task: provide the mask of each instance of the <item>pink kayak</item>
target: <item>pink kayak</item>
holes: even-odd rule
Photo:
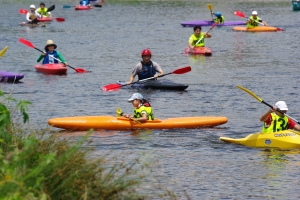
[[[48,22],[53,20],[53,18],[51,17],[45,17],[41,18],[38,18],[36,19],[40,22]]]
[[[77,6],[76,5],[75,10],[89,10],[93,8],[94,7],[88,6]]]
[[[201,55],[210,56],[212,55],[212,50],[210,48],[206,47],[196,47],[193,49],[192,50],[188,47],[186,47],[185,50],[185,54],[197,55]]]
[[[45,65],[39,64],[35,65],[36,71],[48,74],[58,75],[62,75],[66,74],[67,70],[67,67],[63,66],[65,65],[60,63],[58,64],[43,64]]]

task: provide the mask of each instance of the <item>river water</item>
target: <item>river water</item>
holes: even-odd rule
[[[126,100],[137,90],[121,90],[110,92],[101,91],[101,87],[119,80],[127,81],[134,67],[140,60],[140,52],[145,48],[150,48],[153,54],[152,60],[158,62],[166,73],[185,66],[191,66],[193,71],[180,75],[170,75],[164,78],[190,85],[185,92],[147,90],[139,91],[142,95],[150,100],[154,110],[155,117],[162,119],[172,117],[212,115],[229,117],[228,123],[218,127],[212,128],[185,130],[160,130],[133,132],[129,131],[94,131],[92,144],[100,155],[106,152],[130,159],[144,152],[152,159],[156,159],[160,167],[158,171],[165,186],[175,192],[179,199],[186,199],[185,190],[191,199],[299,199],[300,158],[299,151],[267,151],[228,144],[219,141],[220,136],[240,138],[261,130],[262,124],[258,119],[269,108],[235,86],[240,85],[249,89],[269,103],[274,105],[277,100],[285,100],[289,107],[289,115],[300,120],[299,109],[300,105],[298,84],[300,84],[299,65],[299,12],[293,12],[291,2],[269,1],[250,2],[217,0],[211,3],[214,11],[221,11],[227,21],[238,21],[243,20],[233,14],[234,10],[239,10],[249,16],[252,10],[257,10],[260,17],[270,25],[283,28],[284,32],[260,33],[233,32],[231,27],[216,27],[211,31],[212,37],[204,42],[214,51],[211,57],[188,57],[183,52],[193,28],[182,28],[180,22],[200,19],[208,21],[211,17],[206,4],[197,1],[163,2],[158,1],[113,3],[108,2],[101,8],[95,8],[90,11],[74,11],[74,8],[63,9],[63,4],[75,5],[75,1],[55,3],[54,17],[62,17],[67,20],[61,23],[53,21],[44,28],[19,27],[18,23],[25,20],[25,16],[18,13],[19,8],[28,8],[31,3],[3,3],[0,7],[0,11],[4,17],[0,18],[0,50],[9,45],[8,51],[1,59],[1,70],[24,73],[25,77],[20,84],[0,84],[1,89],[7,93],[12,92],[15,99],[30,100],[33,104],[29,107],[30,122],[33,127],[47,127],[48,118],[84,115],[115,115],[116,107],[121,107],[124,112],[132,112],[133,108]],[[38,48],[43,49],[48,39],[54,40],[63,56],[72,67],[82,68],[93,72],[80,74],[69,68],[67,76],[54,76],[37,73],[34,68],[39,52],[18,42],[19,37],[30,41]],[[51,5],[55,2],[47,1],[46,6]],[[202,27],[206,32],[210,27]]]

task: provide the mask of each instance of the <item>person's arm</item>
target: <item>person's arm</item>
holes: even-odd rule
[[[268,117],[271,113],[275,112],[276,108],[277,107],[273,106],[273,109],[268,110],[267,112],[260,117],[260,121],[265,122],[268,118]]]
[[[131,84],[133,81],[135,77],[135,75],[133,73],[130,77],[129,82],[127,82],[127,84]]]
[[[212,37],[211,34],[207,33],[205,33],[204,36],[206,38],[211,38]]]
[[[31,22],[30,18],[29,20],[30,15],[29,11],[26,15],[26,20],[29,22]]]
[[[52,16],[51,12],[48,12],[48,17],[51,18],[52,18]]]
[[[35,13],[37,17],[38,18],[42,18],[43,16],[42,15],[38,13],[37,9],[35,12]]]
[[[158,73],[159,71],[159,74],[155,74],[154,77],[157,78],[158,76],[162,76],[164,73],[164,72],[159,65],[155,62],[153,62],[153,66]]]
[[[37,60],[37,62],[39,62],[43,59],[46,54],[44,53],[42,54],[41,54]]]
[[[148,120],[148,116],[146,112],[147,111],[143,111],[142,113],[142,117],[138,118],[134,118],[138,121],[141,122],[146,122]]]
[[[191,47],[191,49],[195,47],[192,45],[193,41],[193,37],[191,36],[188,41],[188,45],[190,49]]]
[[[140,70],[138,69],[142,67],[141,63],[139,63],[135,66],[134,70],[133,70],[129,80],[130,81],[126,83],[129,84],[131,84],[133,81],[135,77],[139,72]]]
[[[57,51],[58,60],[59,59],[60,59],[64,65],[68,65],[68,64],[64,59],[62,55],[61,56],[60,52]]]
[[[293,129],[299,131],[300,131],[300,126],[296,124]]]
[[[263,22],[264,26],[268,26],[268,24],[264,21],[262,19],[262,24]]]

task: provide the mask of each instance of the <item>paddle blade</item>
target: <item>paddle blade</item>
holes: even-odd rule
[[[208,4],[208,8],[211,12],[212,10],[212,5],[210,4]]]
[[[8,48],[8,46],[6,46],[0,53],[0,57],[2,57],[4,55]]]
[[[81,68],[75,68],[75,71],[78,73],[85,73],[90,72]]]
[[[28,11],[24,9],[20,9],[19,12],[21,14],[27,14],[28,12]]]
[[[283,29],[279,28],[277,28],[277,31],[285,31]]]
[[[59,22],[64,22],[66,20],[63,18],[54,18]]]
[[[188,66],[181,68],[177,69],[170,73],[175,74],[183,74],[191,71],[191,67],[189,66]]]
[[[53,11],[55,9],[55,5],[53,5],[48,8],[47,9],[48,12]]]
[[[236,87],[246,92],[252,96],[256,99],[261,102],[262,102],[264,101],[251,91],[241,86],[238,86]]]
[[[236,10],[235,12],[234,10],[234,14],[239,17],[246,18],[246,15],[245,17],[244,13],[241,12]]]
[[[64,5],[63,8],[71,8],[71,6],[69,5]]]
[[[107,85],[103,87],[102,86],[102,90],[107,91],[117,90],[121,88],[123,86],[119,84],[110,84],[108,85]]]
[[[35,48],[35,46],[30,42],[29,41],[22,38],[20,38],[19,41],[20,42],[27,46],[31,48]]]
[[[123,113],[122,112],[121,108],[118,107],[116,111],[116,117],[121,117]]]
[[[94,7],[101,7],[103,6],[99,4],[95,4]]]

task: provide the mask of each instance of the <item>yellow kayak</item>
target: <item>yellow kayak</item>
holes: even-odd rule
[[[261,133],[251,134],[244,138],[239,138],[237,139],[225,137],[220,137],[220,140],[230,143],[240,144],[246,146],[258,148],[279,148],[284,150],[289,149],[291,149],[300,148],[300,133],[296,131],[292,130],[288,129],[290,130],[279,131],[281,132],[265,133]]]
[[[98,129],[113,130],[136,129],[171,129],[186,128],[191,129],[196,128],[217,126],[225,123],[228,121],[227,117],[217,116],[209,116],[187,117],[171,118],[163,120],[157,119],[143,123],[138,123],[134,121],[124,117],[104,116],[80,116],[76,117],[53,118],[48,120],[49,125],[51,126],[68,130],[81,130]]]
[[[237,26],[232,28],[234,29],[232,30],[237,31],[253,32],[274,32],[278,31],[278,28],[274,27],[266,26],[258,26],[253,28],[241,27]]]

